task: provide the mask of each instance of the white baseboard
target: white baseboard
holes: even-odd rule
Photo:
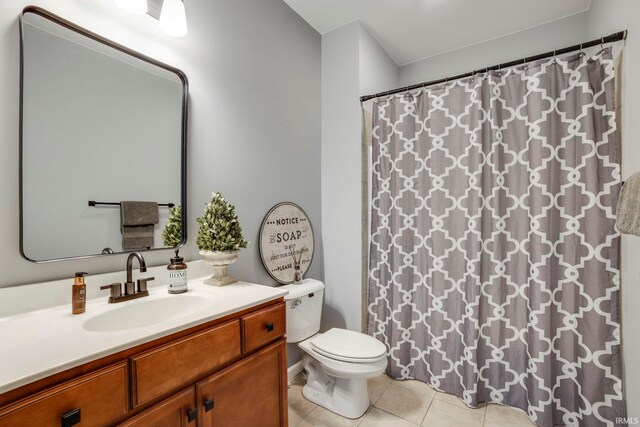
[[[288,381],[290,381],[303,370],[303,368],[302,361],[299,361],[288,368]]]

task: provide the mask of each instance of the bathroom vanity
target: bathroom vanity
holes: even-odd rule
[[[7,336],[8,331],[21,331],[20,337],[0,348],[0,426],[219,426],[287,426],[287,381],[284,290],[241,282],[224,288],[213,288],[197,280],[189,282],[190,292],[179,295],[168,295],[163,287],[151,291],[151,295],[140,300],[114,304],[99,300],[88,301],[86,314],[74,316],[69,313],[69,307],[59,307],[10,317],[0,320],[0,335]]]

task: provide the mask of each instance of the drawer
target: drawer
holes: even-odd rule
[[[186,385],[202,375],[210,372],[219,366],[241,355],[240,340],[240,325],[238,319],[230,322],[207,329],[173,342],[131,357],[132,381],[132,399],[134,407],[149,401],[167,392]]]
[[[53,387],[26,399],[18,402],[0,411],[0,426],[4,427],[15,426],[36,426],[41,427],[56,426],[102,426],[126,414],[128,410],[127,363],[125,361],[99,370],[74,379],[59,386]],[[66,425],[62,418],[66,415],[68,420]],[[74,418],[79,420],[74,422]]]
[[[243,352],[249,352],[273,341],[283,336],[286,331],[286,318],[285,303],[281,303],[273,307],[265,309],[255,313],[244,316],[241,318],[243,334]]]

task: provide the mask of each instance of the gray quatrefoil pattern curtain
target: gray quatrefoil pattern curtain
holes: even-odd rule
[[[522,408],[538,426],[614,426],[615,418],[625,415],[621,379],[619,235],[614,226],[620,176],[614,105],[614,75],[611,49],[605,49],[592,58],[581,55],[545,60],[424,89],[418,93],[397,95],[378,100],[373,108],[372,216],[369,277],[368,333],[387,344],[390,375],[395,378],[415,378],[463,399],[470,407],[489,401]]]

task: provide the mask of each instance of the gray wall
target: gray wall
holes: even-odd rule
[[[397,87],[399,83],[399,68],[393,60],[379,43],[364,26],[361,25],[359,35],[359,89],[360,95],[366,95],[386,90]]]
[[[420,60],[400,67],[399,86],[404,86],[463,73],[528,56],[579,43],[586,40],[588,34],[587,25],[587,13],[583,12],[568,17],[502,37]],[[454,26],[451,31],[456,31]]]
[[[194,241],[197,217],[213,191],[221,191],[235,205],[247,239],[253,243],[241,253],[239,262],[230,268],[233,275],[243,280],[267,284],[274,284],[261,265],[256,242],[261,220],[269,208],[280,201],[288,200],[300,204],[310,216],[318,236],[317,253],[308,275],[322,280],[322,258],[320,192],[320,36],[280,0],[191,0],[186,4],[189,34],[186,38],[174,38],[164,35],[153,18],[128,15],[108,0],[40,0],[38,5],[124,45],[182,69],[190,79],[188,232],[190,242],[181,252],[188,260],[199,258]],[[0,257],[0,287],[72,276],[74,271],[102,272],[123,270],[125,256],[34,265],[19,255],[18,174],[19,50],[18,17],[23,7],[33,2],[26,0],[4,0],[0,5],[0,166]],[[170,250],[147,255],[148,265],[166,264],[171,255]],[[89,286],[99,286],[88,277]]]
[[[323,328],[340,327],[360,331],[363,323],[362,298],[363,255],[362,226],[363,211],[362,207],[363,191],[362,178],[361,115],[359,96],[369,91],[383,90],[397,84],[397,67],[375,39],[359,22],[354,22],[322,35],[322,183],[323,239],[325,249],[325,302],[322,321]]]
[[[322,184],[323,240],[325,247],[325,301],[322,319],[323,330],[333,327],[361,330],[360,300],[361,296],[361,248],[360,231],[361,195],[360,138],[359,71],[359,47],[360,23],[354,22],[322,36]]]

